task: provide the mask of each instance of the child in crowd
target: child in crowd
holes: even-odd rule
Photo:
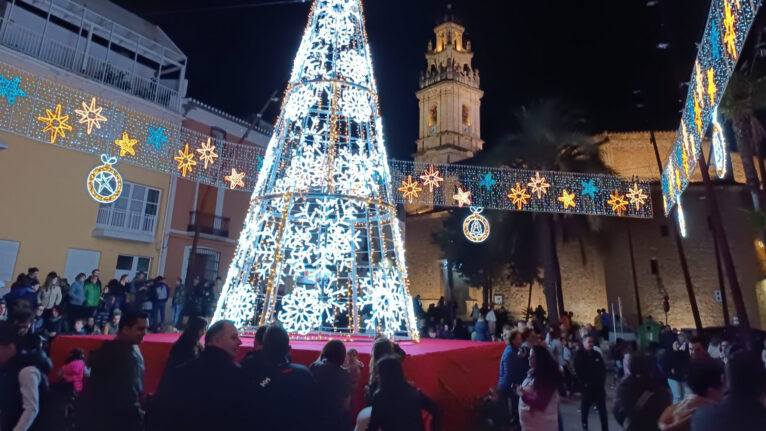
[[[78,394],[82,391],[84,379],[89,376],[89,370],[85,365],[85,354],[83,349],[79,348],[75,348],[70,353],[65,363],[59,371],[59,377],[63,378],[68,383],[72,383],[75,393]]]
[[[352,348],[347,351],[346,358],[342,368],[346,369],[350,375],[350,380],[352,391],[356,389],[359,379],[361,371],[361,368],[364,368],[364,364],[358,359],[358,351]]]

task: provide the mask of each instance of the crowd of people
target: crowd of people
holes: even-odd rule
[[[128,311],[145,311],[150,319],[152,332],[171,332],[181,324],[183,320],[195,316],[212,317],[216,302],[216,293],[220,291],[222,281],[220,277],[209,281],[194,276],[188,285],[184,285],[179,277],[171,288],[163,275],[147,280],[145,272],[138,272],[132,280],[125,274],[102,285],[99,268],[92,270],[89,275],[80,272],[72,282],[54,272],[49,272],[42,283],[38,278],[40,274],[38,268],[33,267],[20,274],[11,286],[0,288],[0,320],[10,320],[18,325],[23,321],[29,324],[30,332],[42,336],[47,343],[58,334],[93,335],[115,335],[122,315]],[[166,316],[167,308],[171,309],[171,316]]]
[[[425,429],[422,410],[429,411],[432,430],[440,429],[440,411],[433,401],[407,381],[402,366],[406,355],[398,345],[384,337],[377,338],[372,345],[369,380],[364,387],[367,406],[355,417],[351,409],[351,396],[363,383],[359,377],[362,364],[355,349],[347,349],[344,341],[328,340],[316,361],[307,367],[292,362],[289,336],[281,326],[260,326],[254,335],[254,348],[239,362],[238,355],[241,340],[237,329],[232,322],[224,320],[211,324],[201,316],[192,317],[171,350],[159,388],[153,396],[145,396],[143,384],[145,365],[139,347],[149,327],[149,313],[139,310],[125,311],[119,323],[116,335],[86,356],[82,349],[74,349],[58,373],[62,383],[51,385],[48,381],[51,365],[37,336],[10,322],[0,322],[0,361],[2,392],[0,399],[0,429],[17,430],[147,431],[174,430],[182,431],[263,429],[268,430],[361,430],[404,431]]]
[[[489,418],[497,429],[515,429],[541,431],[563,430],[559,399],[579,395],[582,430],[589,430],[589,415],[595,407],[602,431],[609,430],[609,416],[607,394],[609,376],[613,374],[615,391],[611,414],[623,429],[633,431],[701,431],[727,429],[746,430],[762,430],[766,425],[766,341],[761,345],[750,338],[739,341],[714,338],[708,345],[700,336],[690,336],[660,325],[655,336],[642,337],[641,329],[637,341],[616,340],[613,345],[602,337],[609,334],[591,324],[577,328],[566,315],[557,327],[539,322],[518,321],[516,328],[506,323],[500,333],[507,346],[501,358],[497,388],[492,391],[492,401],[496,407]],[[596,321],[607,311],[599,310]],[[649,318],[649,327],[655,323]]]

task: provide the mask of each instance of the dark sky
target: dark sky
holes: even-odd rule
[[[688,80],[710,1],[704,0],[453,0],[453,11],[466,27],[475,52],[474,67],[480,69],[484,94],[482,109],[482,135],[488,146],[502,143],[505,136],[514,130],[514,113],[522,106],[539,99],[558,98],[585,111],[590,131],[646,129],[647,123],[657,130],[678,128],[680,101],[686,90],[678,85]],[[189,83],[188,95],[244,118],[258,111],[274,89],[284,90],[309,11],[309,3],[228,9],[221,6],[273,2],[269,0],[116,0],[118,4],[160,26],[189,57],[187,76]],[[417,101],[418,75],[425,65],[424,53],[428,40],[433,37],[433,28],[445,10],[446,0],[364,0],[364,6],[389,153],[395,158],[407,158],[413,151],[418,132]],[[279,104],[274,104],[265,116],[271,122],[277,116]],[[657,49],[660,42],[669,43],[669,49]]]

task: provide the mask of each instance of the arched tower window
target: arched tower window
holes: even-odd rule
[[[428,123],[429,127],[431,126],[435,126],[437,121],[438,113],[438,109],[436,105],[432,105],[429,111],[429,119]]]
[[[466,126],[471,127],[470,109],[466,104],[462,105],[462,123]]]

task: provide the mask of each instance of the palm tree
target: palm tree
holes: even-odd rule
[[[755,211],[761,210],[762,188],[754,161],[754,155],[759,159],[760,176],[766,190],[766,176],[761,149],[761,145],[766,135],[766,131],[760,121],[756,116],[757,111],[766,107],[766,76],[754,78],[743,70],[747,70],[747,64],[743,66],[732,74],[725,93],[719,105],[719,110],[727,120],[731,121],[735,137],[737,151],[740,155],[743,168]]]
[[[585,173],[608,173],[612,172],[600,156],[599,146],[605,142],[594,142],[591,136],[582,131],[585,121],[579,111],[557,101],[551,100],[544,100],[521,109],[518,114],[519,132],[511,136],[509,145],[497,146],[494,151],[487,155],[487,159],[499,161],[504,167]],[[537,233],[536,243],[543,272],[543,286],[549,318],[553,322],[558,321],[559,312],[563,312],[563,301],[556,243],[556,230],[562,219],[551,214],[534,214],[535,229]],[[585,217],[577,217],[580,223],[588,222]]]

